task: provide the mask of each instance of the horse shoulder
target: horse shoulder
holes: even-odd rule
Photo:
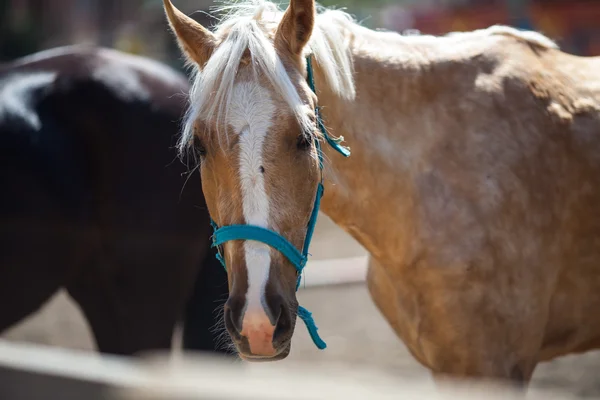
[[[542,254],[544,247],[555,240],[547,231],[557,221],[564,198],[557,194],[562,173],[560,166],[569,155],[565,153],[563,136],[564,126],[548,117],[548,103],[532,90],[532,73],[527,68],[537,56],[522,39],[507,35],[498,35],[478,54],[448,68],[454,74],[456,89],[450,91],[454,97],[453,103],[438,101],[435,121],[431,123],[436,133],[424,156],[429,167],[414,176],[416,203],[420,234],[435,266],[458,265],[463,267],[496,268],[499,263],[522,264]],[[539,72],[542,65],[532,67]]]

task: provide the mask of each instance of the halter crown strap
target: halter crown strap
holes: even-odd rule
[[[318,184],[312,212],[308,223],[306,235],[301,252],[283,236],[276,232],[262,227],[250,225],[232,225],[220,227],[211,219],[211,224],[214,230],[212,246],[218,248],[217,258],[225,268],[225,261],[220,251],[220,245],[232,240],[253,240],[261,242],[277,250],[284,255],[297,270],[298,278],[296,286],[297,291],[301,282],[301,275],[308,258],[308,252],[316,224],[320,207],[320,202],[324,192],[323,179],[323,153],[319,139],[315,138],[314,142],[317,151],[321,173],[321,180]],[[329,135],[321,118],[319,107],[315,107],[315,114],[318,127],[327,143],[345,157],[351,156],[349,149],[341,145],[344,137],[334,138]],[[303,307],[298,306],[298,315],[304,322],[313,341],[319,349],[326,349],[326,344],[319,336],[311,313]],[[312,91],[316,94],[312,64],[310,56],[306,58],[307,66],[307,81]]]
[[[317,122],[318,127],[327,143],[339,153],[345,157],[349,157],[351,155],[350,150],[346,147],[341,145],[344,139],[342,135],[338,138],[334,138],[329,135],[326,128],[320,115],[320,107],[316,106],[315,110],[315,114]],[[309,55],[306,59],[307,65],[307,81],[311,90],[316,94],[316,89],[314,81],[314,75],[312,65],[312,61]],[[318,147],[319,155],[323,154],[319,146]],[[322,168],[322,162],[321,164],[321,170]]]

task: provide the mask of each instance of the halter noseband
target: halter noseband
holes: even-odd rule
[[[211,218],[211,222],[214,232],[212,239],[212,246],[218,249],[217,258],[225,268],[225,262],[221,253],[220,247],[223,243],[234,240],[252,240],[261,242],[268,245],[283,254],[297,270],[297,277],[296,291],[299,287],[301,282],[301,275],[308,258],[308,250],[314,231],[320,206],[320,201],[324,191],[323,180],[323,153],[319,139],[315,137],[314,142],[317,149],[321,179],[318,185],[303,247],[301,252],[283,236],[276,232],[262,227],[250,225],[233,225],[218,227]],[[319,349],[326,349],[326,344],[319,336],[311,313],[303,307],[298,306],[298,315],[304,322],[313,341]],[[342,137],[334,138],[328,135],[317,106],[314,110],[318,127],[327,143],[345,157],[351,156],[348,148],[341,146]],[[307,65],[307,81],[311,90],[316,94],[311,59],[309,55],[306,59]]]

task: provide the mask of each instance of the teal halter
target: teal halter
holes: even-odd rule
[[[296,291],[299,287],[301,282],[301,275],[308,258],[308,250],[314,231],[320,206],[320,201],[324,191],[323,180],[323,153],[319,139],[315,137],[314,142],[318,154],[319,166],[321,173],[321,179],[318,185],[313,208],[308,225],[302,253],[285,238],[277,232],[257,226],[247,225],[232,225],[219,227],[210,219],[214,232],[212,239],[212,246],[218,249],[217,258],[225,268],[225,262],[220,251],[220,245],[226,242],[234,240],[252,240],[262,242],[277,250],[284,255],[297,270],[297,277]],[[326,344],[319,336],[311,313],[303,307],[298,306],[298,315],[304,322],[313,341],[318,349],[326,349]],[[329,136],[320,115],[318,105],[315,109],[315,114],[318,127],[327,143],[345,157],[351,156],[349,149],[340,145],[343,138],[333,138]],[[311,90],[316,94],[312,65],[310,56],[306,58],[307,66],[307,81]]]

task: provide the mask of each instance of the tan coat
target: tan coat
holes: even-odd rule
[[[423,36],[409,37],[368,30],[348,21],[317,25],[316,32],[330,32],[338,62],[348,51],[354,87],[341,91],[318,50],[316,67],[317,99],[307,95],[302,48],[315,23],[313,0],[295,0],[277,25],[264,24],[264,30],[308,110],[318,101],[331,134],[344,136],[353,154],[346,160],[325,146],[327,163],[323,211],[353,236],[372,254],[367,282],[374,301],[415,357],[436,374],[506,378],[521,382],[529,380],[537,363],[561,355],[600,346],[600,58],[579,58],[562,52],[546,37],[502,27],[439,38]],[[300,244],[316,183],[316,163],[308,164],[304,158],[290,163],[290,141],[302,133],[283,97],[259,75],[262,84],[280,104],[265,148],[270,154],[265,181],[277,207],[268,225]],[[226,221],[244,221],[236,174],[231,167],[240,156],[235,143],[205,160],[203,178],[211,215],[222,218],[221,208],[227,203]],[[184,52],[201,68],[230,31],[224,28],[214,35],[170,14],[170,19]],[[282,290],[284,301],[293,307],[295,299],[289,288],[293,278],[281,257],[275,257],[277,273],[271,272],[269,284]],[[225,250],[231,264],[230,283],[239,296],[246,288],[234,283],[255,267],[244,264],[240,245]],[[253,68],[246,52],[238,75],[248,80],[247,68]],[[196,134],[211,147],[211,136],[204,131]],[[263,331],[271,341],[273,327]],[[268,348],[274,354],[284,350]]]

